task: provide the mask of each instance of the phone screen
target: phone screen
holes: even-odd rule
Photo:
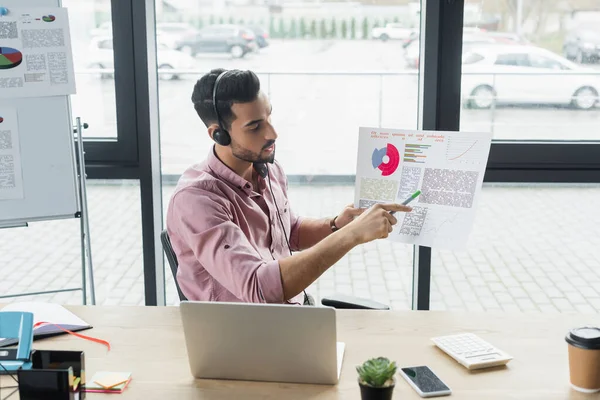
[[[402,370],[406,375],[422,392],[427,393],[446,391],[450,389],[426,366],[419,366],[417,367],[402,368]]]

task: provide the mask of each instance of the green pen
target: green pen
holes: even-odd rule
[[[401,203],[403,205],[407,205],[411,202],[421,194],[421,192],[422,191],[418,190],[416,192],[411,195],[411,196]],[[391,211],[390,214],[393,215],[394,215],[395,211]]]

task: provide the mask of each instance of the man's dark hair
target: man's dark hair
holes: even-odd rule
[[[217,99],[217,107],[225,129],[230,129],[231,124],[236,117],[231,110],[231,106],[235,103],[246,103],[254,101],[258,96],[260,89],[260,82],[256,74],[251,71],[231,70],[219,80],[218,90],[216,95]],[[218,122],[212,102],[214,85],[217,78],[226,69],[214,69],[200,78],[195,84],[192,96],[192,100],[195,109],[201,119],[207,127]]]

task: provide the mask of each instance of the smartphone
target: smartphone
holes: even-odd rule
[[[415,367],[405,367],[400,369],[399,373],[415,390],[422,397],[433,397],[451,395],[451,390],[428,366],[417,366]]]

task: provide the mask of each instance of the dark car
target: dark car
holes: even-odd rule
[[[180,50],[192,56],[202,53],[229,53],[235,58],[240,58],[250,52],[256,50],[257,46],[254,33],[249,29],[237,25],[225,24],[220,25],[212,25],[201,30],[195,35],[188,36],[177,42],[175,46],[177,50]]]
[[[267,39],[269,38],[269,34],[262,28],[257,26],[249,26],[248,29],[249,29],[254,33],[256,42],[259,48],[264,48],[270,45]]]
[[[574,60],[579,63],[598,62],[600,61],[600,31],[590,30],[579,30],[568,33],[564,41],[563,48],[563,53],[566,59]]]

